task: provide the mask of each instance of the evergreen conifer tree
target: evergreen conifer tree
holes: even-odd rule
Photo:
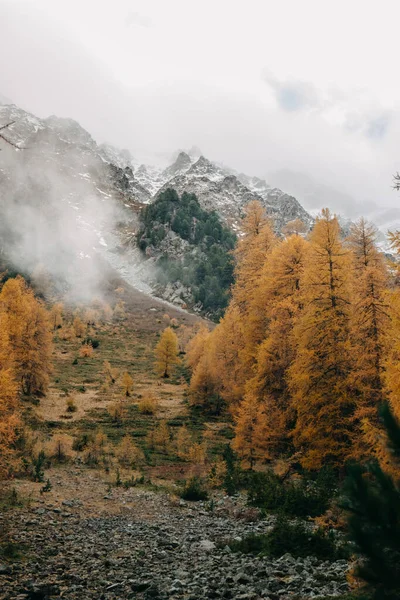
[[[367,591],[372,591],[373,600],[398,600],[400,596],[400,480],[384,471],[381,465],[376,460],[365,467],[358,464],[351,466],[345,486],[344,506],[349,512],[349,533],[352,540],[356,545],[361,558],[356,574],[365,580]],[[387,442],[392,461],[400,465],[400,425],[391,412],[386,402],[380,412],[387,434]]]

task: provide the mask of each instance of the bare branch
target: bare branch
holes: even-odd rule
[[[24,148],[25,147],[19,146],[7,138],[2,134],[0,132],[0,138],[8,144],[19,150],[26,149]],[[0,131],[5,129],[9,127],[16,122],[14,121],[12,121],[2,126],[0,126]]]
[[[0,130],[2,130],[9,127],[16,122],[14,121],[12,121],[2,126],[0,126]]]

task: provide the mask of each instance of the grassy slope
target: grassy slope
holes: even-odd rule
[[[48,438],[60,433],[74,437],[100,429],[105,432],[112,444],[117,444],[126,433],[132,436],[133,440],[146,451],[147,459],[146,472],[151,478],[180,479],[189,471],[190,464],[177,458],[173,451],[165,453],[154,450],[149,451],[146,436],[162,420],[166,420],[174,434],[182,424],[186,424],[198,441],[206,431],[210,452],[214,453],[228,441],[224,434],[227,430],[226,424],[217,420],[206,421],[203,416],[190,409],[187,402],[187,386],[184,366],[178,367],[170,380],[161,380],[154,369],[154,348],[161,332],[166,326],[165,313],[177,320],[179,325],[192,326],[202,320],[198,317],[166,305],[124,284],[124,291],[121,295],[112,291],[122,283],[117,280],[112,283],[107,299],[112,305],[122,299],[125,303],[126,319],[104,323],[94,328],[94,333],[100,344],[91,358],[80,358],[79,353],[82,341],[78,338],[66,341],[55,336],[54,359],[54,371],[48,393],[37,406],[27,404],[27,414],[30,424]],[[156,415],[141,415],[137,405],[142,397],[149,394],[154,395],[159,400],[159,409]],[[104,390],[103,360],[108,360],[119,373],[116,383]],[[121,423],[113,422],[107,408],[116,401],[122,401],[127,410]],[[134,380],[133,393],[129,399],[124,396],[121,381],[122,375],[127,370]],[[77,412],[68,414],[66,410],[66,402],[72,396],[77,406]]]

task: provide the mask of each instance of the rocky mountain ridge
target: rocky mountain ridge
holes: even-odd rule
[[[198,156],[181,151],[173,163],[162,170],[151,166],[138,163],[126,149],[120,150],[108,144],[97,145],[89,133],[74,120],[51,116],[45,119],[40,119],[13,105],[1,105],[0,110],[0,124],[14,122],[7,130],[14,143],[31,149],[39,143],[43,144],[47,142],[47,154],[54,159],[64,153],[69,146],[76,148],[82,158],[88,158],[97,163],[94,175],[104,185],[104,179],[111,178],[111,186],[127,200],[143,204],[148,203],[161,191],[169,187],[176,189],[180,194],[184,191],[195,193],[204,209],[217,211],[227,223],[237,230],[244,206],[252,199],[256,199],[263,203],[267,211],[273,217],[277,230],[293,218],[300,218],[308,225],[312,225],[313,219],[302,207],[294,197],[287,194],[278,188],[273,188],[262,179],[236,173],[209,160],[202,155]],[[83,173],[77,173],[81,178],[85,178]]]
[[[289,221],[299,217],[310,227],[313,220],[294,198],[256,178],[236,173],[207,159],[196,149],[188,152],[180,151],[172,164],[163,169],[137,163],[128,150],[120,150],[108,144],[97,144],[91,135],[74,120],[53,116],[41,119],[14,105],[0,103],[0,125],[10,124],[5,130],[6,136],[19,150],[1,141],[0,164],[0,248],[7,251],[13,261],[29,271],[39,264],[52,273],[68,280],[70,286],[90,287],[98,275],[93,267],[93,257],[100,255],[131,284],[150,293],[154,283],[151,264],[145,263],[136,245],[135,236],[142,207],[154,202],[160,193],[168,188],[174,188],[180,196],[183,192],[195,193],[203,210],[217,212],[224,223],[236,232],[240,232],[240,221],[245,206],[250,200],[258,199],[273,218],[278,231]]]
[[[202,207],[206,210],[215,210],[225,222],[229,226],[236,231],[240,231],[240,223],[245,205],[252,200],[257,200],[261,202],[272,219],[278,232],[291,220],[300,219],[310,228],[315,219],[307,213],[296,199],[277,188],[272,188],[263,180],[259,178],[236,173],[209,160],[202,155],[196,161],[186,152],[180,152],[175,162],[162,172],[153,172],[152,178],[148,169],[142,165],[138,170],[141,174],[146,169],[147,179],[142,178],[141,182],[143,186],[157,195],[169,187],[175,189],[180,194],[187,192],[196,194]]]

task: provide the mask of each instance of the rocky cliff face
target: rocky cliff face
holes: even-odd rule
[[[244,212],[244,207],[252,200],[258,200],[264,205],[267,212],[272,218],[278,232],[291,220],[300,219],[310,228],[314,220],[302,207],[294,197],[287,194],[278,188],[272,188],[264,180],[242,174],[237,174],[231,170],[218,165],[201,156],[197,160],[193,160],[188,154],[181,152],[174,163],[150,181],[142,179],[142,185],[156,195],[168,188],[173,188],[181,195],[184,191],[196,194],[202,207],[206,210],[214,210],[219,214],[226,224],[236,231],[240,231],[240,222]],[[139,171],[145,167],[141,166]]]

